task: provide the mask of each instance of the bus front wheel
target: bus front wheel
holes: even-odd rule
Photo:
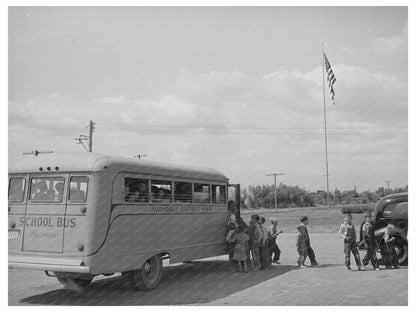
[[[136,289],[141,290],[151,290],[156,288],[159,284],[162,273],[162,260],[160,255],[154,255],[145,262],[140,269],[128,272],[123,273],[123,276],[126,276],[129,280],[131,286]]]

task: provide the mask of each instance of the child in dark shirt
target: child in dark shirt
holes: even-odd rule
[[[374,270],[380,270],[378,264],[378,262],[376,254],[376,243],[374,230],[373,225],[371,219],[371,215],[367,214],[365,218],[365,222],[362,227],[362,232],[363,242],[367,250],[366,254],[363,259],[363,262],[362,260],[364,266],[368,264],[371,260],[372,267],[373,265]]]
[[[305,268],[305,261],[308,254],[307,252],[306,237],[303,231],[301,226],[297,226],[298,234],[297,232],[296,241],[296,245],[297,251],[299,256],[297,262],[299,267],[301,268]]]

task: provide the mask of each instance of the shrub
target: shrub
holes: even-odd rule
[[[354,214],[362,214],[368,212],[372,212],[374,208],[374,205],[361,205],[359,206],[353,205],[349,206],[347,206],[343,207],[341,211],[342,211],[343,214],[351,213]]]

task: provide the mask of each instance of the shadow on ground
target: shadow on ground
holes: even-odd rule
[[[320,265],[313,266],[307,265],[308,269],[320,269],[325,268],[336,267],[345,266],[342,264],[318,264]]]
[[[24,303],[46,305],[177,305],[199,303],[205,303],[225,297],[298,268],[296,266],[280,265],[275,265],[267,271],[260,271],[245,273],[236,272],[235,267],[227,261],[215,260],[217,261],[196,261],[189,264],[184,264],[177,266],[165,267],[161,281],[157,289],[150,291],[138,291],[130,289],[123,278],[119,276],[94,281],[86,288],[81,291],[77,292],[64,288],[25,298],[20,301]]]

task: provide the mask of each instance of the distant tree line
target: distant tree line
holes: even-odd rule
[[[297,186],[290,186],[280,183],[277,188],[277,208],[298,207],[310,207],[327,205],[327,192],[323,190],[319,190],[315,192],[311,192]],[[409,191],[407,185],[404,187],[393,188],[395,189],[380,187],[375,192],[367,191],[359,193],[355,190],[348,190],[342,191],[337,189],[329,193],[330,205],[332,206],[336,205],[367,204],[375,203],[381,198],[389,194]],[[241,190],[241,203],[244,208],[275,208],[275,198],[274,185],[249,185],[248,187]]]

